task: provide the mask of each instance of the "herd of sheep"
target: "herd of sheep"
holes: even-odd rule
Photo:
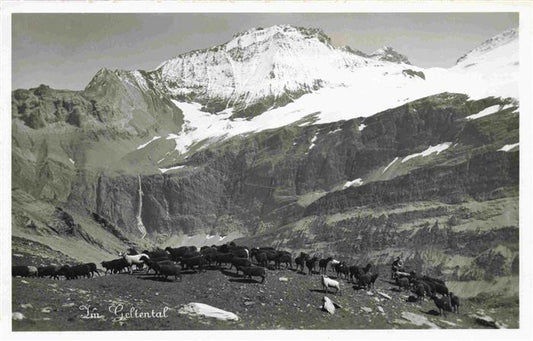
[[[121,253],[119,258],[100,262],[105,271],[103,275],[120,273],[126,271],[132,274],[134,265],[138,270],[145,269],[146,273],[153,271],[156,277],[166,280],[170,277],[181,281],[181,270],[189,270],[204,271],[208,268],[227,266],[233,268],[245,278],[260,277],[263,284],[266,277],[265,268],[273,267],[280,270],[283,264],[286,269],[293,268],[293,258],[290,252],[277,250],[271,247],[250,248],[231,243],[218,246],[204,246],[198,250],[196,246],[184,246],[176,248],[168,247],[164,250],[158,249],[151,251],[146,250],[139,254],[134,249],[127,253]],[[322,287],[327,294],[329,288],[334,288],[336,293],[342,294],[339,280],[344,279],[359,289],[364,288],[368,290],[372,289],[379,275],[373,268],[371,264],[361,267],[357,265],[350,265],[332,258],[320,258],[316,255],[312,257],[302,252],[294,261],[297,270],[304,274],[307,267],[307,274],[322,273],[321,279]],[[458,297],[448,290],[443,280],[425,276],[420,276],[413,272],[405,272],[395,271],[390,275],[401,290],[411,291],[415,296],[409,296],[410,300],[417,301],[423,300],[427,297],[432,299],[439,310],[439,314],[446,314],[446,311],[458,313],[460,303]],[[12,276],[28,277],[34,276],[58,279],[62,276],[69,280],[100,275],[100,271],[94,263],[87,263],[75,265],[52,265],[39,267],[29,266],[12,266]],[[328,264],[330,269],[335,272],[337,281],[328,277]]]

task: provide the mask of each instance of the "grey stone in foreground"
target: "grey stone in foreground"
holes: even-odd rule
[[[423,326],[425,325],[433,329],[438,329],[439,327],[435,324],[431,322],[424,316],[409,312],[402,312],[402,313],[401,317],[406,320],[418,326]]]
[[[219,320],[230,321],[238,321],[239,317],[235,314],[231,312],[225,311],[218,308],[201,303],[192,302],[182,307],[178,310],[178,313],[186,315],[197,316],[211,317]]]

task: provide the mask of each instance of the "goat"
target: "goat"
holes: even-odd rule
[[[234,265],[238,273],[239,271],[239,267],[247,267],[251,266],[251,261],[247,258],[234,257],[231,259],[231,263],[230,270]]]
[[[236,268],[238,271],[242,271],[245,278],[247,277],[251,279],[252,279],[252,276],[261,277],[262,279],[260,283],[264,283],[266,277],[266,273],[264,268],[260,267],[240,267],[240,266]]]
[[[445,318],[446,316],[446,311],[452,312],[452,308],[449,296],[443,296],[439,298],[435,295],[431,295],[431,297],[439,310],[439,315],[444,315]]]
[[[182,280],[181,271],[175,264],[163,264],[159,263],[158,265],[159,267],[158,272],[160,276],[164,277],[165,281],[167,280],[168,276],[174,276],[176,281],[179,277],[179,279]]]
[[[173,248],[169,247],[165,248],[165,251],[169,253],[173,261],[180,261],[184,254],[185,255],[189,250],[190,249],[186,246],[181,246],[183,247]]]
[[[329,278],[329,277],[323,275],[321,276],[322,282],[322,286],[326,293],[328,293],[328,289],[329,287],[334,288],[337,290],[335,291],[342,295],[339,282],[335,280]]]
[[[144,266],[144,262],[139,259],[144,256],[145,257],[150,258],[149,256],[143,253],[136,255],[128,255],[124,253],[120,254],[119,255],[123,257],[124,260],[128,263],[129,273],[132,274],[133,272],[132,265],[134,264],[138,265],[139,264],[143,264]]]
[[[218,253],[214,255],[214,260],[215,260],[218,267],[221,267],[223,263],[226,264],[232,263],[231,262],[232,258],[233,260],[234,255],[230,253]]]
[[[460,301],[458,296],[454,295],[453,292],[449,292],[450,301],[452,309],[452,311],[458,314],[459,312]]]
[[[58,265],[52,265],[48,266],[38,267],[38,277],[40,277],[49,276],[50,278],[59,279],[58,274],[59,271],[61,267]]]
[[[408,278],[404,277],[399,277],[401,278],[396,278],[396,283],[399,287],[400,289],[404,289],[408,290],[410,287],[410,283]]]
[[[306,262],[309,258],[309,255],[305,253],[301,252],[299,256],[295,258],[295,262],[297,271],[300,269],[301,272],[304,272],[304,267]]]
[[[200,256],[193,257],[189,258],[182,258],[181,263],[182,269],[192,269],[196,266],[197,266],[199,271],[204,271],[204,266],[206,262],[204,257],[200,255]]]
[[[308,274],[312,274],[315,269],[316,263],[318,259],[316,256],[313,256],[313,258],[309,259],[305,262],[306,266],[308,269]]]
[[[267,267],[268,265],[268,258],[265,252],[258,252],[254,255],[257,262],[260,266]]]
[[[280,251],[276,260],[276,266],[279,270],[280,268],[282,263],[286,265],[286,269],[289,268],[289,265],[292,269],[292,257],[290,253],[284,251]]]
[[[327,257],[329,258],[319,260],[319,269],[320,273],[326,274],[327,272],[327,266],[332,259],[334,259],[331,257]]]
[[[106,276],[108,271],[112,273],[120,273],[124,268],[128,267],[128,264],[125,259],[121,258],[120,258],[109,261],[102,261],[101,264],[106,270],[105,273]]]
[[[22,277],[28,277],[37,276],[38,272],[37,268],[33,266],[12,266],[12,276],[15,277],[19,276]]]

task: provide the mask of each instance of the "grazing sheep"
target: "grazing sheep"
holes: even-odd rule
[[[281,265],[282,263],[286,265],[286,269],[288,269],[290,265],[291,269],[292,267],[292,257],[290,253],[282,251],[281,250],[278,254],[278,258],[276,260],[276,266],[279,270],[281,267]]]
[[[321,276],[322,282],[322,286],[326,293],[328,293],[328,288],[335,288],[337,294],[337,292],[342,295],[339,282],[329,278],[329,277],[323,275]]]
[[[240,246],[229,247],[229,252],[235,256],[239,258],[249,258],[250,256],[250,252],[246,247]]]
[[[189,258],[182,258],[181,263],[182,269],[194,269],[194,267],[198,267],[199,272],[200,271],[204,271],[204,266],[206,262],[204,257],[200,255],[200,256],[193,257]]]
[[[425,286],[421,283],[418,283],[414,285],[413,291],[417,296],[417,301],[424,300],[424,298],[426,294],[430,295],[430,292],[427,291]]]
[[[375,273],[371,275],[371,288],[375,288],[375,283],[378,277],[379,277],[379,273]]]
[[[19,276],[20,277],[28,277],[37,275],[38,272],[36,267],[31,266],[12,266],[12,276],[15,277]]]
[[[396,278],[396,283],[399,287],[401,289],[409,290],[410,286],[410,283],[408,278],[404,277],[398,277],[400,278]]]
[[[458,314],[459,312],[460,301],[458,296],[454,295],[454,293],[453,292],[449,292],[450,301],[452,309],[452,311]]]
[[[177,262],[180,261],[184,254],[185,255],[189,250],[190,249],[186,246],[181,246],[183,247],[173,248],[169,247],[165,248],[165,251],[169,253],[171,257],[172,260]]]
[[[262,278],[261,283],[264,283],[266,276],[266,272],[264,268],[262,267],[238,267],[237,270],[243,272],[243,276],[252,279],[252,276],[260,277]]]
[[[159,268],[158,272],[160,276],[164,277],[165,280],[167,280],[168,276],[174,276],[175,280],[180,279],[180,281],[182,280],[181,271],[177,265],[173,264],[163,264],[159,263]]]
[[[295,258],[295,262],[297,271],[305,272],[304,271],[304,267],[306,262],[309,258],[309,255],[305,253],[301,252],[299,256]]]
[[[349,266],[344,262],[340,262],[342,263],[337,264],[335,268],[336,273],[338,278],[342,278],[342,275],[344,275],[344,278],[347,279],[349,278],[350,271]]]
[[[366,273],[359,276],[358,283],[359,288],[365,288],[368,290],[370,290],[372,286],[372,279],[373,275],[369,273]]]
[[[318,260],[319,259],[315,256],[312,257],[314,258],[309,259],[305,262],[306,266],[308,269],[308,274],[313,274],[313,273],[315,269],[316,263]]]
[[[91,276],[91,267],[87,264],[80,264],[78,265],[71,266],[67,265],[63,266],[58,273],[58,275],[60,275],[64,276],[67,280],[77,279],[83,277],[90,278]]]
[[[332,259],[334,259],[331,257],[329,257],[325,259],[320,259],[319,262],[319,270],[321,274],[326,274],[327,272],[327,266]]]
[[[107,272],[110,271],[110,273],[119,273],[123,270],[128,267],[128,263],[122,258],[118,258],[110,261],[102,261],[101,264],[106,270],[104,275],[107,275]]]
[[[49,276],[50,278],[59,279],[58,274],[59,271],[61,267],[58,265],[52,265],[48,266],[38,267],[38,277],[42,277]]]
[[[95,263],[86,263],[85,265],[89,266],[90,272],[91,277],[94,277],[95,272],[99,277],[100,275],[100,274]]]
[[[257,262],[260,266],[267,267],[268,265],[268,258],[266,253],[264,252],[258,252],[254,255]]]
[[[248,267],[252,265],[251,261],[247,258],[245,258],[233,257],[231,260],[231,264],[230,268],[231,270],[234,265],[238,273],[239,272],[238,268],[241,267]]]
[[[359,277],[365,273],[362,268],[358,267],[360,266],[352,265],[354,266],[350,266],[349,269],[350,281],[355,284],[355,280],[359,281]],[[338,262],[337,264],[339,264]]]
[[[451,312],[452,308],[449,296],[443,296],[440,298],[435,295],[432,295],[431,297],[439,310],[439,315],[444,315],[445,318],[446,316],[446,311]]]
[[[214,261],[215,261],[217,266],[221,268],[222,264],[230,264],[232,259],[233,259],[234,255],[230,253],[216,253],[214,257]]]

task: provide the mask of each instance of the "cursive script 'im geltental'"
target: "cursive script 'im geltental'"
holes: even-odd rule
[[[120,321],[131,319],[140,319],[161,318],[165,318],[169,316],[167,314],[170,308],[165,306],[162,310],[157,311],[153,309],[150,311],[142,311],[132,306],[129,310],[125,309],[123,304],[115,304],[108,307],[109,312],[114,315],[113,320]],[[98,312],[96,307],[92,307],[89,305],[82,305],[78,308],[85,313],[80,316],[83,319],[100,319],[105,317]]]

